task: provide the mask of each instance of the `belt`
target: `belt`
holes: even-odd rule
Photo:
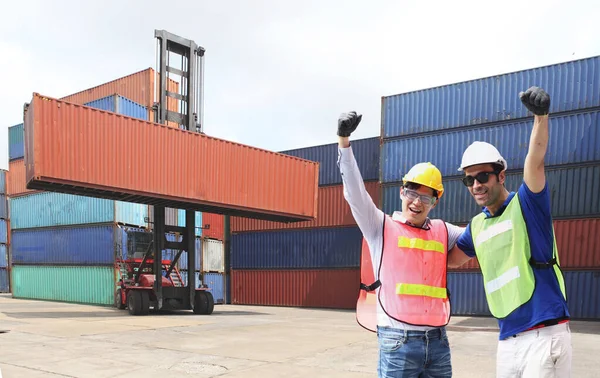
[[[558,318],[546,320],[537,324],[532,327],[529,328],[522,332],[526,332],[528,331],[542,328],[552,326],[569,322],[569,317],[560,317],[562,318]],[[517,334],[516,334],[511,336],[514,337],[512,338],[517,337]]]

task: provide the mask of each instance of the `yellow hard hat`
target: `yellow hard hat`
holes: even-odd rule
[[[444,190],[442,182],[442,175],[438,168],[429,162],[425,163],[419,163],[413,166],[403,178],[403,183],[411,182],[429,187],[438,192],[438,198],[442,197]]]

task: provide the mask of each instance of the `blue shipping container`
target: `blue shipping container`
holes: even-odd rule
[[[9,277],[8,270],[5,268],[0,268],[0,293],[8,293],[9,291]]]
[[[19,159],[24,157],[24,124],[19,124],[8,128],[9,138],[9,160]]]
[[[563,272],[567,294],[567,302],[572,319],[589,319],[600,320],[600,271],[567,271]],[[448,285],[451,295],[452,314],[462,316],[476,315],[481,316],[491,316],[487,303],[483,286],[482,274],[479,272],[452,272],[448,274]]]
[[[148,206],[146,205],[82,196],[51,192],[43,192],[21,197],[10,198],[10,206],[12,215],[11,224],[11,229],[18,229],[96,223],[120,223],[138,226],[147,226],[144,218],[148,216]]]
[[[195,214],[195,235],[197,236],[201,236],[202,234],[202,212],[196,211]],[[177,212],[177,226],[184,227],[185,227],[186,224],[185,219],[186,210],[182,209],[178,209]]]
[[[224,303],[225,300],[224,293],[225,286],[223,273],[203,273],[203,284],[207,285],[211,292],[213,296],[215,303]]]
[[[9,217],[9,210],[7,198],[5,195],[0,195],[0,219],[8,219]]]
[[[83,105],[120,114],[139,119],[148,120],[148,111],[146,107],[117,94],[112,95],[86,103]]]
[[[600,216],[600,197],[597,192],[600,185],[600,165],[593,166],[573,167],[556,169],[546,168],[546,177],[551,197],[552,216],[556,219],[564,218]],[[430,218],[439,218],[451,223],[465,224],[481,211],[468,190],[459,179],[455,178],[444,182],[444,194],[437,206],[430,213]],[[401,202],[399,194],[400,184],[383,187],[383,210],[387,215],[396,210],[401,211]],[[517,191],[523,179],[522,171],[510,173],[506,175],[505,187],[510,191]]]
[[[338,155],[338,143],[324,145],[293,150],[283,151],[281,153],[313,161],[319,162],[319,186],[339,184],[342,183],[341,176],[337,163]],[[377,138],[369,138],[351,141],[352,149],[362,176],[365,181],[376,180],[379,178],[380,145],[378,136]]]
[[[381,135],[385,138],[452,128],[520,118],[533,115],[521,104],[518,94],[534,85],[544,88],[551,96],[551,113],[561,112],[600,106],[600,56],[584,59],[510,73],[401,94],[384,97],[382,103],[383,118]]]
[[[0,194],[6,194],[6,171],[2,169],[0,169]]]
[[[227,304],[231,304],[231,276],[230,274],[226,274],[226,294],[225,303]]]
[[[183,286],[187,286],[188,271],[180,271],[180,274],[182,278],[182,282]],[[200,273],[198,272],[195,273],[196,277],[196,288],[199,288],[200,286]]]
[[[128,232],[128,228],[112,224],[104,225],[31,229],[12,231],[11,247],[13,264],[84,265],[114,265],[115,256],[127,254],[123,250],[130,247],[124,235]]]
[[[382,150],[382,182],[399,182],[404,174],[415,164],[429,161],[439,168],[443,176],[453,176],[462,174],[458,170],[464,150],[474,141],[484,141],[495,145],[507,161],[509,169],[522,169],[529,146],[529,141],[533,123],[530,118],[517,122],[498,125],[487,125],[474,129],[457,129],[448,131],[442,134],[424,135],[394,140],[385,141]],[[580,163],[591,161],[600,161],[600,110],[577,114],[551,117],[549,124],[549,143],[545,161],[546,165],[558,165]]]
[[[231,269],[274,269],[297,268],[338,268],[359,267],[362,235],[358,227],[342,227],[338,228],[327,228],[240,233],[231,235]]]
[[[0,219],[0,243],[4,243],[4,244],[8,243],[8,225],[5,219]]]
[[[0,268],[3,268],[8,266],[8,248],[6,244],[0,244]]]

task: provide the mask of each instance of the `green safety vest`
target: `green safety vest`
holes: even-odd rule
[[[553,259],[548,264],[531,261],[531,254],[530,241],[517,192],[502,214],[496,217],[486,218],[485,213],[480,213],[472,219],[470,227],[476,254],[483,276],[484,286],[488,305],[493,316],[498,319],[505,318],[516,309],[530,300],[535,288],[535,279],[532,268],[546,268],[552,265],[563,295],[566,299],[564,280],[559,265],[556,242],[553,231]]]

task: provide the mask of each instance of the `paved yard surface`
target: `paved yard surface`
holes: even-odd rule
[[[102,307],[13,299],[8,295],[0,295],[0,332],[0,354],[0,369],[2,378],[25,377],[191,377],[356,377],[376,377],[377,347],[375,336],[357,326],[352,311],[321,310],[250,306],[217,305],[212,316],[197,316],[189,312],[133,317],[125,311]],[[494,370],[497,333],[493,318],[453,318],[449,331],[455,377],[494,377]],[[600,377],[600,322],[573,322],[574,364],[573,377]]]

